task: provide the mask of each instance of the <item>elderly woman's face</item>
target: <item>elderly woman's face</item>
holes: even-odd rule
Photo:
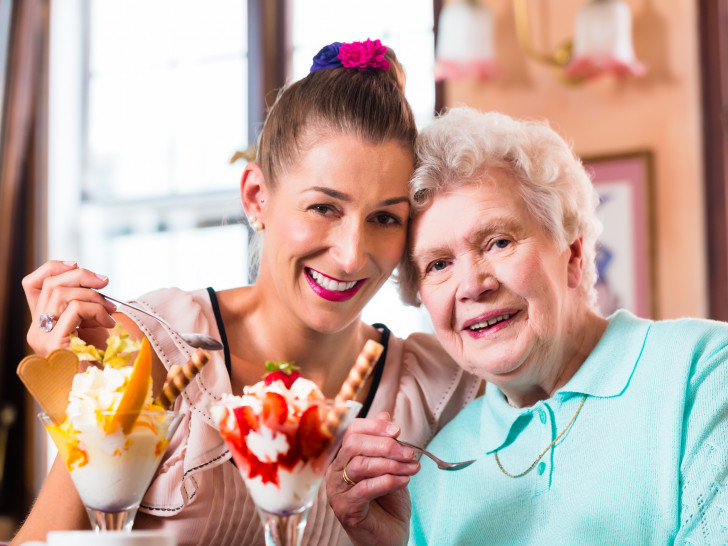
[[[575,297],[581,274],[580,242],[561,250],[527,209],[510,175],[502,171],[491,173],[494,182],[465,186],[453,192],[439,195],[428,209],[417,217],[412,224],[412,252],[419,275],[419,296],[430,313],[438,337],[450,354],[466,369],[496,384],[540,375],[538,367],[548,363],[554,349],[565,336],[570,297]]]

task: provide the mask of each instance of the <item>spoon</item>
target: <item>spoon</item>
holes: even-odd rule
[[[422,448],[398,439],[394,439],[400,444],[409,447],[422,453],[434,461],[437,465],[439,469],[448,470],[457,470],[465,468],[475,462],[477,460],[472,460],[452,463],[443,461],[428,451]]]
[[[196,348],[201,348],[207,350],[220,350],[224,348],[221,342],[207,335],[195,333],[181,333],[162,318],[154,314],[121,300],[116,299],[100,292],[97,293],[108,300],[118,303],[136,311],[140,312],[157,320],[166,326],[189,345]]]

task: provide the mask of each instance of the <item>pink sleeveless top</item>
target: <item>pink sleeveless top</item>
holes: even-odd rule
[[[223,351],[211,352],[211,359],[177,400],[174,409],[185,413],[143,501],[135,521],[135,528],[172,530],[178,536],[178,545],[264,545],[261,523],[236,467],[230,461],[230,454],[213,424],[208,407],[223,393],[232,391]],[[404,340],[390,335],[383,370],[368,415],[387,410],[402,428],[401,439],[423,446],[476,395],[480,384],[479,379],[462,371],[447,355],[434,337],[428,334],[413,334]],[[135,300],[138,304],[166,319],[182,332],[200,332],[222,339],[207,290],[185,292],[175,288],[156,291]],[[351,543],[329,507],[323,485],[309,515],[302,543],[308,545],[334,545]],[[174,364],[184,364],[193,350],[156,321],[132,310],[124,309],[149,339],[156,353],[167,368]]]

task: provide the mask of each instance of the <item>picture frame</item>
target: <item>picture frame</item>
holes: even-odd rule
[[[640,317],[655,318],[654,276],[653,197],[653,160],[651,151],[641,150],[633,152],[582,158],[583,163],[601,199],[597,212],[603,224],[603,231],[599,239],[597,254],[598,279],[597,284],[599,310],[606,316],[620,308],[626,309]]]

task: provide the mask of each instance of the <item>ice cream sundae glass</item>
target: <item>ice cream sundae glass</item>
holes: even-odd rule
[[[327,466],[339,445],[343,433],[359,412],[361,404],[351,399],[381,352],[381,345],[370,342],[360,356],[341,392],[334,400],[326,399],[316,384],[304,378],[286,363],[272,365],[277,368],[255,385],[245,387],[242,397],[224,393],[211,407],[211,413],[255,504],[264,526],[266,545],[299,545],[303,535],[307,516],[315,498]]]
[[[131,530],[137,510],[182,415],[159,408],[146,410],[136,413],[122,413],[111,411],[99,411],[89,414],[84,412],[50,415],[41,412],[39,417],[53,440],[86,509],[93,528],[99,531],[108,530]]]
[[[182,415],[169,410],[177,396],[207,361],[208,355],[199,349],[185,365],[172,367],[158,397],[152,398],[151,349],[147,340],[131,341],[126,333],[114,333],[107,341],[107,351],[99,351],[77,339],[72,341],[72,350],[59,349],[46,357],[31,355],[18,365],[18,374],[44,410],[39,417],[54,442],[86,509],[93,528],[97,530],[131,530],[139,506]],[[79,374],[79,354],[82,359],[96,362]],[[133,366],[127,365],[135,352],[136,356]]]

